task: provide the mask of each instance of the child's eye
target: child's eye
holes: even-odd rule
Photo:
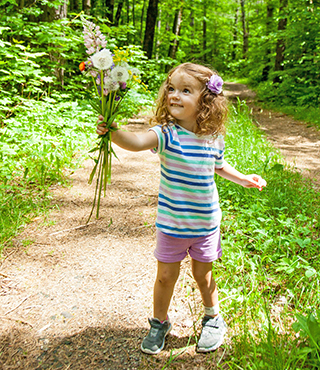
[[[182,91],[185,93],[190,93],[190,90],[186,88]]]
[[[174,91],[174,88],[170,86],[168,89],[169,93],[170,92]]]

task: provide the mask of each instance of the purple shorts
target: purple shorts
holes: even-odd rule
[[[187,255],[189,252],[190,257],[195,260],[206,263],[211,262],[221,257],[222,253],[220,234],[219,226],[212,234],[206,236],[186,239],[173,237],[163,233],[157,229],[157,243],[154,255],[158,261],[165,263],[172,263],[182,261]]]

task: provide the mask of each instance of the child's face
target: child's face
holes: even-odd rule
[[[201,84],[197,79],[184,72],[175,71],[171,77],[168,90],[167,106],[170,114],[176,119],[178,124],[190,131],[194,131],[196,127],[196,121],[198,110],[198,102],[201,92]]]

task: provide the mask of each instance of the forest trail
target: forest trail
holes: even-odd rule
[[[94,188],[87,184],[92,162],[88,161],[72,175],[72,187],[54,187],[52,202],[55,206],[48,219],[37,218],[15,239],[15,248],[6,251],[0,266],[0,369],[42,369],[161,369],[168,362],[171,349],[188,347],[178,358],[184,362],[173,363],[167,369],[212,369],[212,363],[228,355],[227,347],[221,347],[215,353],[199,354],[195,353],[193,323],[199,332],[201,309],[200,296],[190,272],[189,259],[183,262],[169,314],[174,327],[168,338],[164,351],[158,356],[144,355],[140,350],[141,341],[148,331],[147,318],[152,315],[152,293],[156,267],[153,251],[155,240],[155,221],[159,175],[159,158],[150,152],[131,153],[113,146],[120,160],[113,161],[112,185],[108,189],[107,195],[102,201],[99,220],[94,219],[86,226],[86,220],[89,215]],[[248,100],[258,125],[273,143],[306,177],[315,177],[316,184],[320,185],[320,133],[284,115],[262,110],[254,105],[254,96],[244,85],[227,84],[227,96]],[[147,124],[130,124],[128,129],[139,132],[147,130]],[[233,334],[229,331],[226,342]]]
[[[314,182],[319,189],[320,185],[320,131],[314,127],[303,122],[294,119],[285,114],[262,109],[255,100],[255,94],[243,84],[231,83],[227,83],[225,93],[229,98],[234,99],[246,100],[247,104],[252,110],[253,117],[258,127],[265,132],[268,139],[274,146],[280,150],[286,161],[302,174],[306,178],[314,179]]]

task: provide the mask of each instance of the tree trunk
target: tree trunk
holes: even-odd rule
[[[285,42],[284,37],[283,39],[282,33],[286,28],[287,22],[287,18],[283,16],[285,12],[288,4],[288,0],[280,0],[279,14],[280,16],[278,24],[278,31],[280,34],[277,41],[276,50],[275,68],[275,72],[282,71],[284,68],[283,64],[284,60]],[[280,76],[276,76],[273,81],[275,83],[280,83],[281,81]]]
[[[178,50],[179,41],[178,37],[179,37],[181,29],[182,17],[183,9],[181,3],[181,7],[178,9],[176,9],[175,15],[172,32],[174,34],[174,38],[170,44],[168,56],[174,59],[176,56],[177,48]]]
[[[56,9],[55,14],[55,19],[60,19],[67,18],[67,8],[68,0],[64,0],[64,2]]]
[[[140,29],[140,35],[141,45],[143,42],[143,31],[144,17],[146,4],[146,0],[143,0],[143,5],[141,14]]]
[[[238,17],[239,9],[237,6],[235,13],[234,19],[233,36],[233,42],[232,53],[231,57],[233,61],[236,60],[237,50],[238,32],[238,28],[237,30],[238,24]]]
[[[262,75],[262,81],[267,81],[269,76],[270,68],[270,61],[271,63],[270,56],[271,52],[270,41],[270,35],[272,31],[272,27],[273,15],[274,7],[271,1],[269,0],[269,2],[267,5],[267,10],[266,29],[267,43],[266,54],[266,58],[265,67],[263,68]]]
[[[159,13],[157,25],[157,38],[156,42],[155,59],[158,60],[159,58],[159,50],[161,43],[159,35],[160,35],[161,29],[161,9],[159,9]]]
[[[130,21],[130,7],[131,9],[130,5],[129,0],[126,0],[126,23],[129,27]]]
[[[89,0],[82,0],[82,8],[85,13],[89,15],[91,11],[91,1]]]
[[[207,5],[205,0],[204,0],[203,5],[203,19],[202,30],[203,36],[202,34],[203,40],[203,60],[206,64],[207,60],[207,26],[206,15],[207,17],[206,7]]]
[[[134,29],[136,29],[136,25],[135,12],[135,7],[136,3],[135,5],[135,0],[132,0],[132,22]]]
[[[241,4],[241,18],[242,22],[243,38],[243,59],[246,59],[247,57],[249,41],[249,35],[246,27],[246,23],[245,4],[245,0],[240,0]]]
[[[195,23],[194,18],[194,14],[193,10],[191,10],[190,17],[190,28],[192,29],[191,34],[191,39],[194,40],[194,27]],[[191,55],[193,55],[195,51],[194,45],[193,41],[191,44],[190,51],[191,51]]]
[[[113,24],[113,20],[114,6],[114,0],[105,0],[105,7],[106,15],[110,23]]]
[[[114,25],[117,27],[119,25],[122,9],[124,1],[125,0],[120,0],[118,4],[117,11],[116,13]]]
[[[129,0],[126,0],[126,18],[127,30],[128,30],[127,34],[126,45],[127,45],[131,43],[131,37],[129,25],[130,25],[130,12],[131,8]]]
[[[149,0],[149,3],[147,11],[146,24],[144,40],[143,45],[143,49],[146,53],[148,58],[151,59],[152,57],[154,39],[155,27],[157,18],[158,10],[158,0]]]

